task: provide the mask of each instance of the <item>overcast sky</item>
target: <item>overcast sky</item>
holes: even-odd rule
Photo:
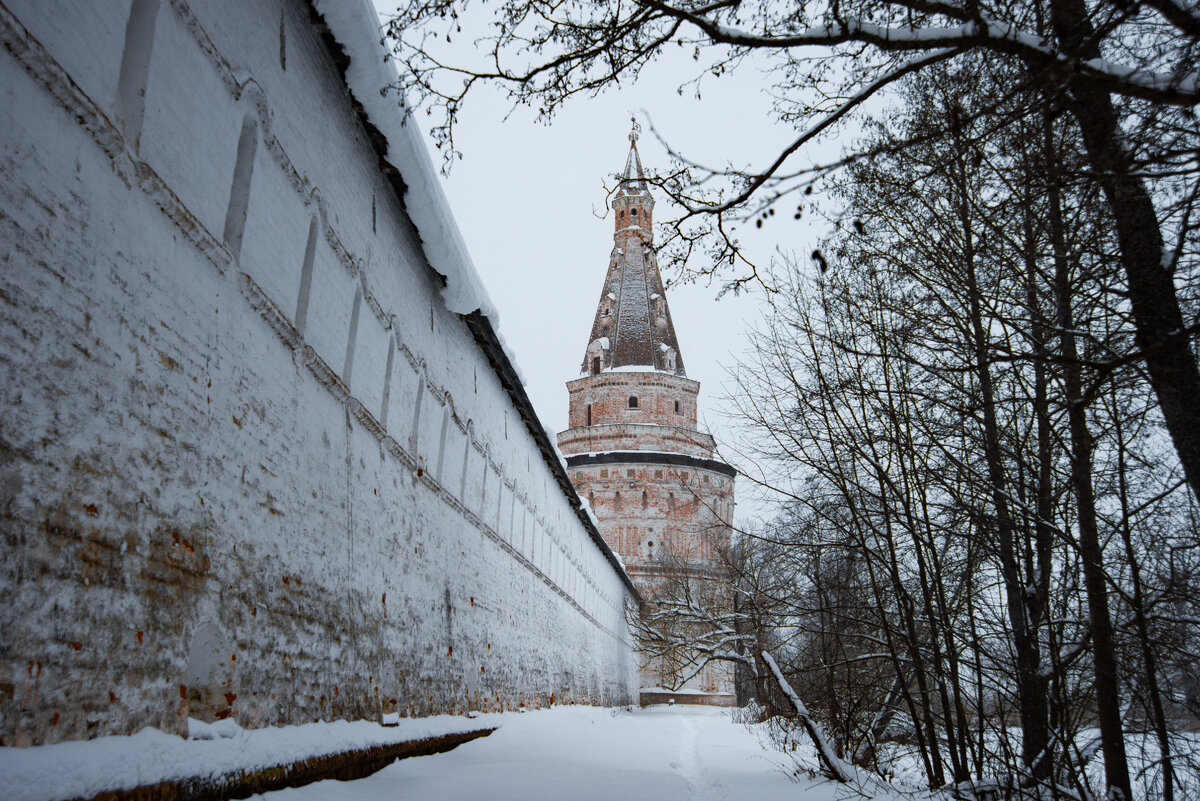
[[[613,243],[611,217],[605,214],[605,186],[623,168],[629,145],[630,117],[635,114],[645,129],[638,145],[646,170],[666,167],[667,155],[649,130],[648,118],[672,146],[708,165],[764,165],[796,134],[789,128],[771,123],[765,76],[748,66],[721,80],[703,83],[699,101],[692,90],[676,91],[690,77],[691,56],[649,67],[636,85],[623,86],[595,98],[577,98],[547,125],[537,124],[529,110],[520,108],[504,119],[511,106],[498,92],[482,92],[468,101],[456,132],[456,146],[464,156],[443,179],[449,202],[476,266],[499,313],[501,331],[526,380],[526,389],[547,429],[561,432],[567,425],[567,381],[578,376]],[[718,286],[688,285],[669,289],[667,294],[688,377],[701,382],[700,409],[702,422],[721,442],[733,436],[720,410],[726,369],[745,348],[744,331],[760,314],[756,295],[715,299]],[[765,264],[777,249],[808,254],[816,243],[813,228],[790,222],[738,230],[750,258]],[[739,487],[739,523],[745,514],[759,514],[767,507],[750,501],[749,488]],[[470,60],[472,44],[465,36],[456,43],[464,60]],[[656,220],[671,213],[664,198],[657,197]],[[441,155],[427,138],[434,161],[441,167]],[[417,118],[427,133],[428,117]],[[375,0],[382,13],[387,0]]]

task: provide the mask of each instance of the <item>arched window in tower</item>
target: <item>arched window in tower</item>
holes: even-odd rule
[[[678,415],[682,413],[681,408],[681,402],[678,400],[674,400],[674,412]]]
[[[601,370],[601,356],[595,356],[592,360],[592,374],[598,374]]]
[[[633,208],[632,210],[631,208],[631,214],[633,217],[637,217],[637,212],[638,212],[637,208]]]
[[[628,408],[635,409],[639,407],[638,396],[630,396],[628,402]]]
[[[616,491],[614,497],[614,508],[619,511],[622,507],[621,506],[621,500],[620,491]]]
[[[624,210],[620,210],[618,213],[618,218],[619,220],[624,219]]]
[[[675,503],[675,497],[673,493],[668,493],[668,510],[670,514],[674,513],[676,508]]]

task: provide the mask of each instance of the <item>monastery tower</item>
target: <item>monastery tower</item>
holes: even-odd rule
[[[600,531],[612,550],[620,555],[633,582],[651,603],[666,583],[684,572],[700,582],[722,574],[715,550],[729,543],[736,470],[714,458],[714,439],[696,428],[699,382],[687,378],[653,246],[653,202],[640,160],[635,127],[621,181],[613,200],[614,244],[579,377],[569,382],[569,428],[557,436],[574,485],[596,514]],[[733,702],[732,670],[715,662],[690,681],[676,699]],[[642,688],[673,685],[682,669],[663,660],[643,660]]]

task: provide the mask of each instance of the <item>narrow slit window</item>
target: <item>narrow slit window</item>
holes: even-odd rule
[[[586,407],[586,426],[592,426],[592,405],[588,404]]]
[[[598,374],[601,370],[601,358],[598,356],[592,358],[592,374]]]
[[[681,402],[678,400],[674,400],[674,408],[675,414],[681,414]]]

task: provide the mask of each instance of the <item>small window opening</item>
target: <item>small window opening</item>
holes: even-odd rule
[[[592,426],[592,405],[588,404],[586,407],[586,426]]]
[[[624,217],[624,210],[620,210],[618,213],[618,219],[623,219]]]
[[[634,478],[635,476],[635,470],[633,469],[627,469],[627,478]]]
[[[645,509],[648,507],[648,492],[644,490],[642,494],[642,508]]]
[[[592,358],[592,370],[593,374],[598,374],[601,370],[601,358],[598,356]]]
[[[681,414],[681,404],[679,400],[674,400],[674,408],[675,414]]]
[[[639,211],[635,208],[631,209],[631,216],[636,217],[637,215],[637,211]]]
[[[614,494],[614,505],[615,509],[620,510],[621,508],[621,497],[619,491]]]
[[[638,408],[638,398],[635,396],[630,396],[628,402],[628,407],[632,409]]]

